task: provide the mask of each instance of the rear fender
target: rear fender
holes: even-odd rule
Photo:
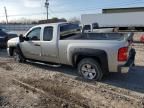
[[[108,65],[108,61],[107,54],[104,50],[94,49],[83,48],[79,48],[75,49],[72,53],[72,60],[71,58],[73,66],[77,66],[78,63],[81,59],[86,58],[88,57],[93,58],[99,62],[102,69],[103,73],[105,73],[109,72]]]

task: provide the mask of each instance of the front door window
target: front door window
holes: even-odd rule
[[[27,36],[29,39],[30,40],[36,41],[40,41],[40,34],[41,28],[39,27],[37,28],[36,28],[29,32]]]

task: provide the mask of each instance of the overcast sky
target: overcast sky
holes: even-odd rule
[[[108,8],[127,7],[140,7],[144,6],[144,0],[105,0],[49,0],[50,2],[49,14],[49,18],[55,17],[64,18],[68,19],[72,17],[76,17],[80,18],[80,15],[86,13],[101,13],[101,9],[104,8]],[[7,8],[8,18],[10,20],[14,20],[23,18],[32,19],[45,19],[46,17],[46,10],[44,6],[45,0],[0,0],[0,21],[5,21],[4,6]]]

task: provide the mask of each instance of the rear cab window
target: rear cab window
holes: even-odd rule
[[[65,25],[61,25],[60,28],[60,40],[62,40],[66,38],[70,37],[79,33],[80,33],[80,29],[79,25],[75,24],[63,24]]]
[[[91,25],[84,25],[84,28],[82,29],[87,30],[91,30]]]

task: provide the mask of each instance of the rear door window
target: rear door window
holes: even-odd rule
[[[53,27],[48,26],[50,27],[46,27],[44,28],[43,39],[45,41],[51,41],[53,37]]]

